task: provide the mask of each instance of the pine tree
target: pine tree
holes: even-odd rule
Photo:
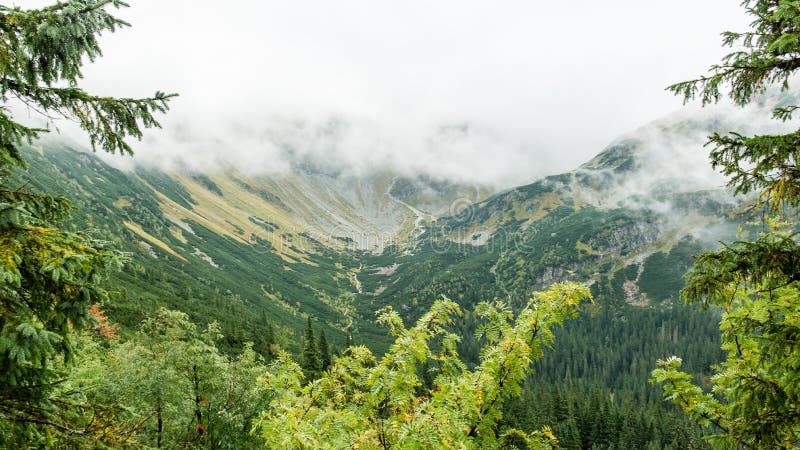
[[[331,363],[331,354],[330,349],[324,330],[321,330],[318,346],[318,351],[320,356],[321,370],[327,370]]]
[[[21,150],[54,125],[54,120],[62,118],[74,121],[86,132],[93,148],[113,153],[132,154],[127,138],[141,138],[142,128],[159,126],[153,114],[166,111],[170,95],[158,92],[152,97],[143,99],[102,97],[89,94],[78,87],[82,64],[101,55],[97,39],[103,31],[112,32],[128,24],[112,15],[107,9],[128,6],[120,0],[75,0],[61,2],[39,9],[0,6],[0,142],[0,344],[0,419],[14,423],[46,426],[55,431],[69,429],[52,414],[54,404],[47,399],[56,379],[56,367],[70,360],[72,352],[71,329],[80,329],[88,318],[87,306],[106,301],[106,292],[99,287],[107,270],[120,266],[121,258],[107,243],[95,240],[84,234],[64,231],[57,225],[69,216],[70,205],[65,199],[11,185],[10,173],[27,167]],[[25,114],[40,114],[47,124],[46,128],[29,127],[16,120],[14,109],[19,104]]]
[[[304,345],[301,357],[301,366],[306,379],[310,381],[319,378],[322,370],[322,364],[319,351],[312,326],[312,320],[309,316],[305,334]]]
[[[272,323],[268,323],[264,326],[263,335],[263,340],[264,342],[262,351],[262,355],[266,357],[271,358],[275,356],[274,353],[275,340],[274,333],[274,326]]]
[[[724,310],[720,327],[727,359],[715,369],[712,394],[706,394],[691,382],[692,376],[680,371],[681,359],[673,357],[658,362],[658,369],[653,372],[653,381],[663,385],[665,398],[682,407],[691,418],[717,431],[710,439],[718,448],[797,448],[800,444],[800,342],[797,338],[800,327],[800,251],[793,223],[769,219],[769,230],[754,240],[737,242],[698,257],[682,292],[687,300]],[[729,87],[728,97],[741,106],[757,100],[772,86],[779,85],[783,91],[789,90],[789,82],[800,67],[800,2],[786,0],[745,0],[742,4],[754,20],[746,32],[725,32],[724,45],[738,48],[703,77],[670,86],[671,90],[689,100],[698,96],[704,104],[717,101],[723,96],[722,87]],[[736,133],[710,136],[712,165],[731,178],[728,185],[737,193],[758,192],[754,208],[793,217],[800,200],[800,175],[797,165],[800,160],[799,130],[787,134],[747,136]],[[776,120],[789,121],[798,107],[790,104],[791,96],[785,96],[771,114]]]

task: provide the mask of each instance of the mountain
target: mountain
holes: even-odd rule
[[[423,311],[437,295],[459,295],[467,305],[484,298],[521,298],[551,283],[563,280],[589,282],[601,300],[618,301],[644,306],[675,298],[693,254],[735,236],[737,220],[730,221],[727,216],[736,211],[740,202],[721,188],[721,179],[710,170],[701,149],[704,137],[721,125],[719,117],[676,117],[655,122],[611,144],[593,159],[572,172],[547,177],[536,182],[499,193],[469,206],[458,213],[428,223],[413,251],[397,251],[364,258],[359,280],[374,305],[391,304],[406,310]]]
[[[305,161],[293,164],[291,172],[253,177],[226,167],[212,173],[168,172],[142,166],[125,172],[111,167],[96,156],[51,140],[29,151],[30,169],[19,177],[19,184],[64,194],[78,207],[72,226],[99,235],[131,254],[131,261],[110,284],[116,296],[108,308],[114,319],[131,328],[158,305],[184,310],[199,322],[219,321],[231,349],[251,339],[265,353],[274,342],[295,351],[306,316],[312,316],[338,346],[350,335],[380,350],[389,340],[373,323],[375,310],[389,304],[399,309],[406,319],[413,319],[440,295],[448,295],[468,307],[482,299],[502,298],[518,304],[534,290],[564,279],[590,283],[598,301],[651,307],[675,298],[692,254],[734,236],[736,228],[727,218],[739,203],[720,188],[721,182],[708,168],[700,149],[704,136],[729,124],[723,116],[683,114],[659,120],[623,137],[576,170],[496,193],[488,186],[470,186],[426,176],[402,176],[388,170],[356,175]]]
[[[746,209],[746,198],[735,198],[723,188],[722,179],[712,172],[702,149],[706,136],[717,130],[736,129],[737,124],[718,116],[679,115],[657,121],[615,141],[590,161],[571,172],[552,176],[495,194],[454,214],[429,221],[411,248],[394,246],[379,255],[365,254],[359,258],[358,280],[363,314],[391,305],[409,322],[428,310],[434,300],[446,295],[469,312],[477,302],[499,298],[513,309],[523,306],[532,293],[558,281],[571,280],[589,283],[596,302],[585,307],[578,319],[556,332],[556,346],[535,365],[529,388],[541,392],[525,403],[525,410],[548,399],[542,392],[599,389],[606,396],[631,402],[626,408],[659,408],[661,392],[646,383],[657,359],[682,354],[684,366],[702,382],[710,367],[724,358],[719,349],[718,311],[703,312],[679,300],[684,274],[692,265],[694,255],[754,230],[738,228]],[[482,342],[474,337],[482,319],[467,311],[456,326],[462,339],[458,347],[468,364],[477,362]]]
[[[213,171],[164,170],[144,164],[120,171],[102,158],[62,141],[50,140],[25,150],[29,170],[15,174],[19,187],[61,193],[77,207],[73,218],[64,226],[109,241],[109,245],[128,252],[129,262],[107,282],[112,298],[103,308],[127,337],[160,307],[184,311],[199,325],[218,321],[224,340],[218,344],[223,352],[236,354],[252,341],[254,350],[270,360],[283,348],[296,355],[305,349],[306,325],[325,334],[334,354],[352,340],[382,355],[393,341],[386,330],[375,324],[376,312],[390,306],[409,324],[444,295],[460,304],[464,312],[451,327],[459,337],[458,350],[468,368],[476,364],[484,339],[476,337],[484,320],[473,311],[477,302],[497,300],[512,311],[527,303],[533,292],[557,281],[574,280],[590,285],[595,302],[582,306],[580,316],[554,332],[556,345],[537,361],[521,398],[508,403],[504,417],[508,427],[533,430],[551,423],[558,438],[572,436],[577,422],[590,423],[600,404],[615,417],[603,430],[646,429],[673,434],[676,449],[699,433],[663,405],[658,388],[645,383],[659,358],[675,354],[683,355],[683,365],[702,385],[712,365],[722,360],[718,311],[703,312],[678,300],[683,274],[691,266],[693,255],[754,230],[737,228],[748,200],[731,196],[710,168],[701,149],[706,135],[717,130],[736,129],[747,115],[681,114],[656,121],[618,139],[579,168],[506,190],[384,170],[353,173],[318,162],[295,161],[282,173],[257,175],[222,166]],[[440,369],[425,362],[422,377],[426,387]]]
[[[126,172],[113,168],[94,155],[52,141],[28,151],[29,169],[19,175],[18,185],[59,193],[71,199],[77,209],[71,227],[102,237],[130,253],[130,262],[110,283],[114,299],[107,307],[113,318],[132,328],[159,305],[186,311],[198,322],[220,321],[229,348],[238,348],[246,341],[255,341],[259,349],[266,353],[273,342],[295,351],[299,341],[296,334],[308,315],[315,317],[336,344],[343,345],[348,334],[381,347],[389,343],[385,332],[374,327],[372,312],[362,317],[354,310],[359,254],[381,251],[387,243],[403,243],[414,239],[421,220],[448,213],[454,198],[480,199],[491,191],[423,177],[405,177],[385,171],[362,177],[346,176],[304,164],[289,173],[268,177],[249,177],[230,169],[213,174],[165,172],[148,167]]]

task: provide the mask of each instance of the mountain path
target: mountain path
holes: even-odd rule
[[[397,181],[398,177],[393,177],[392,182],[386,192],[387,196],[394,201],[404,206],[410,210],[415,216],[414,225],[414,229],[417,233],[416,237],[418,238],[422,236],[425,232],[425,228],[421,225],[425,219],[426,213],[416,208],[404,201],[392,195],[391,191]],[[432,217],[430,214],[427,215]]]

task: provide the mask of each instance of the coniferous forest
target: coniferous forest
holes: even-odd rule
[[[107,157],[132,156],[165,121],[184,94],[159,92],[140,98],[85,91],[84,71],[102,57],[103,36],[136,30],[123,17],[129,5],[119,0],[66,0],[35,7],[0,4],[0,448],[243,448],[764,449],[800,447],[800,255],[796,217],[800,196],[800,132],[795,127],[795,73],[800,67],[800,3],[788,0],[743,0],[750,28],[721,34],[728,54],[701,76],[666,88],[685,102],[707,107],[724,101],[762,116],[775,127],[719,131],[721,117],[687,116],[650,125],[650,134],[707,136],[694,152],[703,152],[727,186],[692,190],[674,180],[654,185],[650,192],[626,192],[646,169],[647,139],[621,138],[578,169],[508,189],[472,189],[456,182],[382,171],[357,178],[295,154],[288,174],[253,175],[227,166],[206,172],[147,166],[115,167]],[[393,235],[385,245],[366,247],[342,232],[346,224]],[[335,141],[338,125],[334,121],[316,134]],[[79,129],[85,144],[58,133],[62,127]],[[465,133],[469,125],[445,127],[447,133]]]

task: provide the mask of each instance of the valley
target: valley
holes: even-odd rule
[[[122,0],[69,0],[0,4],[0,449],[284,449],[707,450],[800,448],[800,136],[795,73],[800,69],[800,1],[744,0],[735,11],[723,2],[630,4],[615,2],[417,4],[297,2],[137,2],[135,9]],[[707,42],[719,25],[739,27],[720,35],[729,53],[698,76],[674,83],[720,52]]]
[[[182,311],[201,328],[214,321],[221,326],[220,350],[237,355],[247,344],[269,361],[285,350],[298,355],[303,349],[306,322],[325,335],[334,353],[354,342],[380,354],[389,351],[392,339],[375,321],[376,313],[391,306],[406,323],[413,323],[443,297],[453,300],[467,313],[452,326],[460,337],[459,355],[468,366],[477,365],[483,340],[474,337],[481,321],[470,311],[483,300],[500,299],[516,311],[535,293],[557,282],[576,281],[589,285],[595,301],[581,308],[581,318],[554,332],[558,344],[536,363],[526,385],[526,396],[508,406],[529,411],[547,397],[547,385],[576,403],[574,413],[546,411],[510,415],[508,425],[530,429],[551,423],[559,436],[577,427],[582,403],[592,395],[617,399],[605,406],[623,418],[625,408],[635,412],[633,420],[654,433],[641,442],[663,439],[686,442],[646,423],[653,414],[674,414],[661,405],[659,389],[644,385],[656,359],[671,354],[684,354],[686,367],[702,380],[711,365],[721,360],[716,316],[683,305],[678,293],[695,254],[736,238],[740,200],[702,183],[686,184],[673,172],[654,169],[652,152],[692,129],[702,136],[711,124],[690,117],[667,126],[657,122],[648,126],[659,130],[662,142],[626,136],[574,171],[541,179],[528,185],[501,190],[483,186],[468,186],[423,176],[407,177],[386,171],[356,176],[339,174],[306,166],[274,176],[247,176],[228,168],[215,173],[173,173],[145,167],[121,172],[89,153],[53,143],[25,152],[30,166],[15,183],[65,195],[77,208],[69,227],[108,241],[128,253],[128,262],[107,281],[111,297],[103,307],[125,336],[133,337],[140,323],[163,307]]]
[[[482,300],[500,298],[520,306],[532,293],[558,281],[578,281],[590,285],[599,308],[667,310],[680,303],[676,296],[693,254],[735,237],[737,201],[723,191],[698,183],[687,185],[672,172],[655,168],[653,153],[695,135],[699,140],[718,119],[667,118],[616,142],[577,170],[494,193],[492,187],[461,185],[424,176],[406,177],[386,171],[352,176],[300,164],[290,173],[249,177],[230,168],[207,174],[167,173],[144,166],[128,172],[114,169],[92,154],[52,144],[29,153],[30,167],[18,183],[63,194],[78,207],[72,226],[107,239],[131,254],[130,262],[112,281],[111,317],[130,328],[160,304],[184,311],[201,323],[219,320],[231,350],[252,339],[264,353],[274,342],[296,353],[305,318],[311,317],[334,344],[342,347],[349,336],[380,353],[388,348],[388,335],[374,324],[375,311],[391,304],[408,321],[413,321],[443,294],[468,309]],[[263,338],[264,327],[275,327],[269,342]]]

